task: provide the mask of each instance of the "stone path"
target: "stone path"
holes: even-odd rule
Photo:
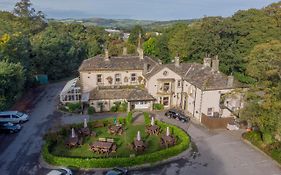
[[[135,112],[137,113],[133,113],[133,125],[137,125],[145,123],[144,122],[144,117],[142,112]]]

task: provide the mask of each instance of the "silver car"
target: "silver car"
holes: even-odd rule
[[[0,122],[4,122],[17,123],[21,123],[25,122],[29,120],[29,116],[26,114],[21,112],[15,111],[3,111],[5,112],[0,112]]]

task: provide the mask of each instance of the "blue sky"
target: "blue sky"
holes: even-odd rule
[[[158,20],[190,19],[203,17],[204,15],[209,16],[231,16],[238,10],[242,10],[252,8],[261,8],[273,2],[278,2],[278,0],[31,0],[36,10],[42,10],[47,16],[47,18],[55,18],[59,19],[68,18],[77,18],[99,17],[117,19],[135,19]],[[14,4],[19,0],[0,0],[0,10],[5,10],[12,11]]]

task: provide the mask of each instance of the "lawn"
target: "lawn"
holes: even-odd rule
[[[128,157],[133,154],[135,155],[155,152],[159,150],[164,149],[160,144],[160,136],[154,135],[148,135],[145,131],[145,124],[135,125],[130,124],[125,126],[125,130],[122,135],[112,135],[108,133],[107,126],[98,128],[93,128],[91,129],[97,133],[97,137],[90,136],[86,137],[83,142],[82,146],[75,148],[67,148],[64,143],[67,136],[64,136],[52,147],[50,151],[53,155],[67,157],[81,157],[83,158],[104,157],[108,155],[94,153],[93,151],[89,150],[89,144],[90,144],[98,140],[98,138],[113,138],[117,145],[117,149],[116,153],[112,153],[107,156],[114,157]],[[141,131],[141,136],[147,146],[146,150],[142,153],[138,153],[133,150],[130,145],[136,137],[138,131]],[[165,132],[165,127],[161,129]]]

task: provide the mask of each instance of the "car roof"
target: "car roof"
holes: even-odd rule
[[[2,111],[1,113],[0,111],[0,115],[14,114],[15,114],[19,111]]]
[[[61,175],[63,173],[57,170],[53,170],[51,171],[46,175]]]

